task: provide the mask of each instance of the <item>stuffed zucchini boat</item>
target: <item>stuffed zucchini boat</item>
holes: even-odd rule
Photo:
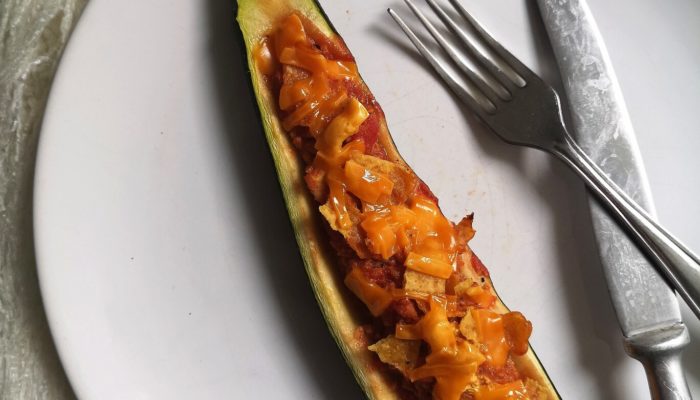
[[[360,77],[355,60],[316,2],[309,0],[238,0],[237,18],[242,34],[252,85],[302,257],[319,305],[343,354],[369,399],[553,399],[559,397],[527,342],[533,326],[521,313],[509,311],[496,296],[487,270],[467,244],[474,234],[471,215],[454,224],[441,213],[437,198],[401,158],[389,134],[382,110]]]

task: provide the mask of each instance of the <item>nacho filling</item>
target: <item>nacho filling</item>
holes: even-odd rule
[[[293,13],[281,21],[257,46],[254,53],[255,65],[276,97],[280,124],[306,165],[305,181],[325,220],[346,286],[366,306],[368,323],[359,328],[356,336],[375,354],[378,368],[383,368],[403,398],[452,400],[461,399],[536,399],[540,390],[538,383],[522,375],[516,367],[517,358],[527,352],[532,326],[520,312],[496,311],[496,297],[484,266],[467,245],[474,234],[471,214],[455,225],[443,215],[432,192],[400,158],[390,142],[382,110],[360,78],[354,59],[340,37],[327,37],[301,14]]]

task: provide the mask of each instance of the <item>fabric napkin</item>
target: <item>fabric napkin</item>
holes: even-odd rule
[[[67,40],[85,5],[88,0],[3,0],[0,4],[0,399],[70,399],[75,397],[62,369],[50,334],[39,291],[33,243],[32,218],[32,192],[35,159],[39,132],[49,90],[61,55]]]

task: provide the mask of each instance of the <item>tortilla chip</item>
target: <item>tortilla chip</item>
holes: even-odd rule
[[[454,291],[456,295],[461,296],[466,296],[467,294],[467,290],[473,286],[475,282],[471,279],[468,278],[454,286]]]
[[[445,288],[446,280],[435,277],[412,270],[407,269],[404,274],[404,289],[408,292],[416,292],[428,294],[445,294]]]
[[[463,337],[470,341],[475,342],[477,341],[477,337],[476,328],[475,322],[470,312],[467,312],[461,320],[459,324],[459,330]]]
[[[368,258],[370,254],[363,240],[359,230],[359,225],[357,221],[359,218],[359,210],[353,207],[348,207],[349,216],[352,222],[348,227],[341,227],[338,222],[338,218],[336,214],[331,208],[328,202],[319,207],[320,212],[328,222],[331,228],[339,233],[343,236],[347,243],[356,253],[361,258]]]
[[[393,366],[405,375],[411,370],[415,368],[419,356],[420,344],[420,340],[407,340],[399,339],[392,335],[389,335],[367,348],[376,353],[381,361],[386,364]]]
[[[359,153],[352,156],[352,160],[356,162],[372,172],[383,175],[390,179],[393,183],[392,200],[392,204],[400,204],[406,202],[409,195],[413,194],[419,182],[416,176],[408,167],[372,156]]]
[[[455,224],[456,240],[457,244],[462,247],[466,247],[468,242],[474,237],[475,231],[472,226],[473,222],[474,214],[472,213],[463,218],[456,226]]]

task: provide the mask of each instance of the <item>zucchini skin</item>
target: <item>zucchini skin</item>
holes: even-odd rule
[[[400,398],[391,380],[378,368],[370,351],[357,343],[353,336],[354,330],[366,320],[366,312],[360,303],[345,287],[335,265],[336,257],[328,242],[327,235],[322,226],[323,222],[315,201],[306,188],[303,177],[303,162],[287,139],[286,133],[275,123],[276,117],[265,105],[264,86],[257,78],[257,73],[251,54],[253,50],[252,43],[258,38],[246,38],[245,16],[240,13],[267,0],[237,0],[234,4],[234,13],[238,22],[236,33],[251,92],[260,116],[259,121],[266,138],[278,176],[278,180],[288,212],[299,250],[317,302],[332,335],[359,385],[370,400],[388,400]],[[531,347],[525,355],[521,357],[525,369],[545,386],[547,399],[561,399],[561,397]],[[311,15],[316,22],[322,19],[327,34],[340,35],[317,0],[272,0],[273,3],[303,4],[305,11],[311,10],[317,15]],[[501,299],[497,297],[498,308],[508,311]],[[388,134],[388,139],[396,150],[392,137]],[[290,163],[295,163],[297,168],[290,168]]]
[[[290,172],[283,164],[282,150],[276,140],[274,127],[266,123],[268,115],[262,103],[253,75],[255,68],[253,61],[250,56],[252,49],[246,41],[243,27],[239,20],[236,32],[244,65],[243,69],[247,72],[250,91],[259,114],[259,122],[267,141],[278,178],[278,182],[290,217],[289,221],[296,238],[298,249],[320,310],[332,336],[359,386],[369,400],[384,400],[399,399],[398,395],[391,387],[391,383],[375,370],[369,351],[352,345],[350,341],[363,313],[358,300],[353,298],[345,289],[341,279],[331,270],[335,263],[335,256],[327,240],[319,240],[325,236],[320,215],[315,206],[315,202],[304,186],[301,191],[295,189],[288,179],[290,175],[295,175],[296,185],[304,185],[302,174]],[[333,34],[338,34],[319,4],[316,0],[302,0],[312,4],[325,21]],[[252,3],[263,0],[239,0],[235,3],[234,14],[240,19],[241,4]],[[303,218],[299,218],[299,208],[305,208],[303,202],[307,207],[314,205],[314,210]],[[328,295],[331,291],[339,295],[330,300]],[[296,156],[296,162],[300,167],[303,163],[300,158]],[[286,142],[286,133],[279,131]],[[339,313],[343,313],[342,318],[338,318]]]

